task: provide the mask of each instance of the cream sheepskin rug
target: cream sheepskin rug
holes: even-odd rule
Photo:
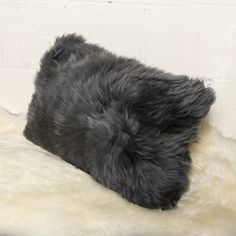
[[[0,114],[0,236],[7,236],[236,236],[236,143],[220,136],[217,131],[205,125],[201,128],[200,142],[191,147],[193,163],[190,188],[179,203],[177,209],[167,211],[151,210],[145,209],[128,202],[112,191],[98,184],[88,175],[57,157],[32,144],[21,135],[25,123],[24,116],[14,116],[1,109]]]

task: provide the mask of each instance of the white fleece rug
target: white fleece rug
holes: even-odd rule
[[[148,210],[130,203],[123,199],[117,194],[99,185],[86,174],[67,163],[27,141],[22,135],[22,131],[25,121],[23,116],[13,116],[0,109],[0,236],[7,236],[236,236],[236,147],[235,142],[223,138],[214,130],[206,126],[201,129],[201,142],[192,146],[193,168],[191,178],[191,187],[179,203],[178,208],[168,211]]]

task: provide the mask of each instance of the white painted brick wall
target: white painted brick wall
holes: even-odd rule
[[[38,67],[39,60],[46,48],[53,43],[55,36],[73,32],[81,33],[91,42],[99,43],[105,47],[119,54],[137,58],[145,63],[156,66],[171,72],[179,74],[187,74],[191,76],[203,77],[217,90],[217,101],[212,110],[210,116],[211,123],[216,126],[227,136],[236,138],[236,10],[236,0],[112,0],[29,0],[0,0],[0,104],[13,112],[25,112],[33,90],[33,78]]]

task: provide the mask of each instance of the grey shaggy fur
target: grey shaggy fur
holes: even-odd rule
[[[97,181],[118,193],[130,201],[145,207],[167,209],[174,207],[181,196],[187,190],[189,182],[188,177],[191,160],[189,153],[189,144],[196,141],[199,123],[207,114],[215,98],[212,89],[205,87],[202,81],[181,75],[177,76],[158,69],[145,66],[136,60],[117,56],[97,45],[86,43],[83,37],[72,34],[57,38],[53,47],[47,51],[41,61],[41,67],[36,77],[35,85],[36,89],[29,107],[27,124],[23,133],[28,140],[61,157],[66,161],[87,172]]]

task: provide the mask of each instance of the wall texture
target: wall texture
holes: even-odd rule
[[[53,42],[55,36],[73,32],[84,35],[89,41],[98,43],[119,54],[138,58],[143,62],[179,74],[187,74],[191,76],[204,78],[208,84],[214,87],[217,93],[217,101],[212,110],[209,117],[212,125],[216,126],[225,136],[236,138],[236,4],[236,0],[113,0],[107,1],[101,0],[0,0],[0,105],[14,113],[25,112],[33,90],[33,78],[39,66],[39,60],[43,53]]]

